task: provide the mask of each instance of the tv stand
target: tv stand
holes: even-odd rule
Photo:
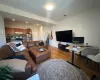
[[[65,51],[66,49],[66,45],[64,45],[60,43],[58,45],[58,49],[63,50]]]
[[[66,51],[66,47],[70,46],[68,44],[66,45],[59,43],[58,45],[58,49]]]

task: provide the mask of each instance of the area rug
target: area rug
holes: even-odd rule
[[[50,60],[45,62],[40,65],[37,71],[37,75],[38,73],[40,77],[40,80],[89,80],[89,79],[85,73],[84,74],[84,70],[83,72],[82,70],[77,68],[74,66],[73,66],[67,62],[61,59],[52,59]]]

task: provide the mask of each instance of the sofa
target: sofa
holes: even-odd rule
[[[29,49],[31,47],[35,47],[42,46],[47,49],[48,49],[49,44],[48,46],[48,44],[43,42],[42,40],[37,40],[39,41],[29,41],[23,42],[23,45]]]
[[[3,45],[0,49],[0,58],[1,60],[6,58],[10,56],[13,56],[24,55],[25,59],[27,60],[28,64],[26,65],[25,72],[16,72],[12,74],[14,78],[14,80],[23,80],[27,78],[31,75],[35,73],[36,73],[37,67],[35,62],[34,64],[34,59],[32,57],[29,53],[30,53],[30,50],[28,50],[32,47],[36,47],[40,46],[41,41],[42,42],[44,41],[41,40],[39,41],[31,41],[23,42],[23,45],[27,48],[25,50],[18,52],[14,52],[9,45]],[[46,48],[48,47],[43,45],[45,44],[41,44],[41,47],[42,46]]]
[[[24,55],[28,63],[27,64],[25,68],[25,72],[16,72],[12,74],[14,79],[15,80],[21,80],[19,79],[23,80],[31,76],[32,73],[33,75],[33,71],[35,74],[36,69],[36,65],[32,59],[31,58],[29,54],[28,53],[28,49],[25,50],[20,52],[15,53],[11,48],[9,45],[3,45],[0,49],[0,60],[7,58],[6,57],[20,55]]]
[[[28,48],[32,47],[36,47],[40,45],[38,44],[43,40],[38,40],[40,41],[29,41],[23,42],[23,45]]]

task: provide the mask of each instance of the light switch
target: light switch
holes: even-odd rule
[[[0,35],[4,33],[3,29],[1,32],[0,30]]]
[[[3,34],[4,32],[5,31],[0,32]]]

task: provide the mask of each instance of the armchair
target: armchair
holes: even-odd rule
[[[98,55],[87,55],[87,59],[88,58],[93,61],[99,63],[100,63],[100,53],[96,54]]]
[[[86,47],[85,49],[81,51],[81,55],[87,57],[87,55],[97,55],[99,52],[99,48],[95,47]]]
[[[89,59],[90,60],[96,63],[97,65],[99,71],[99,69],[100,57],[100,53],[96,54],[98,55],[87,55],[87,64]]]
[[[85,57],[87,60],[86,64],[88,64],[89,59],[90,60],[96,63],[99,70],[99,65],[100,61],[99,56],[100,58],[99,48],[95,47],[88,47],[84,49],[81,53],[81,55]]]

